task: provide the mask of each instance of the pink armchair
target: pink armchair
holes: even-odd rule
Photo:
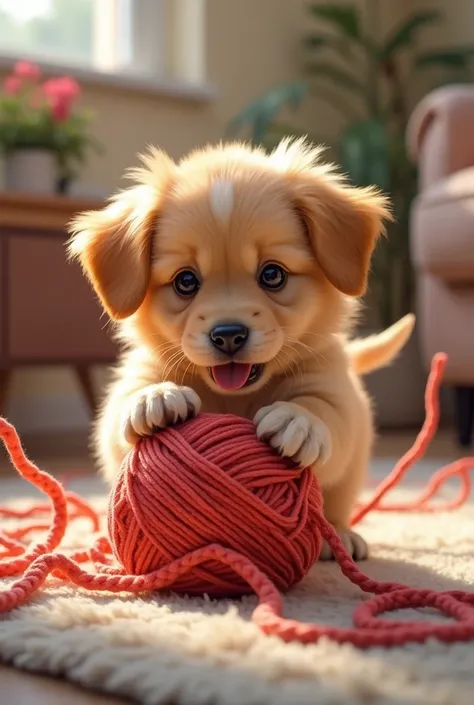
[[[415,109],[408,126],[407,139],[410,155],[419,166],[419,193],[412,208],[411,231],[412,260],[416,271],[418,320],[422,358],[427,367],[434,352],[445,351],[449,357],[445,381],[455,388],[459,443],[464,446],[471,446],[474,418],[474,87],[458,85],[441,88],[429,94]]]

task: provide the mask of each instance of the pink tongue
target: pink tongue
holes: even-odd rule
[[[244,386],[249,377],[251,369],[251,365],[247,364],[230,362],[226,364],[212,367],[212,371],[214,380],[222,389],[229,390],[237,390]]]

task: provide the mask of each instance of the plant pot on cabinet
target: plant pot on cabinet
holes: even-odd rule
[[[51,151],[43,149],[24,148],[12,150],[4,155],[4,189],[8,191],[35,194],[50,194],[55,193],[57,180],[57,168],[55,156]]]

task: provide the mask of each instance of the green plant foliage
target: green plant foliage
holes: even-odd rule
[[[328,79],[332,82],[339,84],[340,86],[362,95],[366,94],[367,87],[350,71],[344,68],[338,66],[332,65],[328,62],[318,61],[310,61],[306,66],[306,72],[321,78]]]
[[[374,118],[369,118],[352,123],[343,131],[340,137],[340,159],[343,170],[351,176],[351,180],[361,186],[366,186],[377,184],[383,191],[390,192],[391,186],[390,155],[390,137],[383,123]]]
[[[6,95],[1,97],[0,104],[0,125],[1,129],[0,140],[1,147],[6,151],[16,148],[32,148],[41,147],[47,149],[54,149],[55,143],[55,126],[50,111],[41,109],[31,110],[26,101],[21,101],[15,96]]]
[[[347,55],[349,50],[348,44],[344,37],[336,36],[328,34],[317,34],[311,33],[304,39],[304,43],[307,50],[312,51],[317,51],[326,48],[333,48],[337,51]]]
[[[21,149],[45,149],[51,151],[56,159],[58,170],[58,179],[70,180],[75,177],[90,151],[101,153],[103,148],[90,132],[90,127],[93,117],[90,111],[77,108],[76,101],[80,94],[80,86],[75,80],[69,77],[41,79],[39,67],[27,61],[20,62],[15,65],[11,74],[5,78],[3,92],[0,92],[0,150],[6,153]],[[24,70],[33,74],[23,75]]]
[[[251,138],[254,143],[264,142],[266,134],[282,107],[286,107],[295,110],[301,103],[308,93],[309,87],[306,82],[292,82],[271,89],[237,114],[231,122],[228,129],[228,136],[233,136],[243,129],[251,127]]]
[[[474,46],[468,46],[455,48],[426,52],[416,57],[415,64],[418,68],[428,68],[459,69],[470,70],[474,57]]]
[[[442,16],[439,12],[433,11],[427,11],[423,12],[415,12],[394,29],[385,40],[380,52],[379,57],[382,62],[391,60],[396,57],[398,52],[403,49],[412,48],[416,42],[419,33],[426,27],[434,23],[441,21]]]
[[[72,179],[76,177],[79,169],[83,166],[87,159],[88,154],[91,150],[100,155],[104,153],[103,145],[88,131],[93,115],[89,112],[85,112],[71,116],[67,121],[56,126],[55,145],[55,149],[59,170],[60,178]]]
[[[246,133],[254,143],[271,148],[285,135],[300,135],[302,131],[281,120],[281,111],[294,111],[305,101],[313,101],[315,112],[323,101],[330,104],[344,116],[346,122],[333,152],[354,185],[376,185],[391,196],[396,223],[389,227],[389,237],[384,240],[375,255],[371,288],[376,297],[380,325],[388,325],[413,307],[413,278],[410,265],[408,231],[410,207],[416,191],[416,169],[410,162],[406,151],[405,134],[409,113],[407,90],[411,77],[418,72],[434,69],[440,83],[470,79],[474,56],[474,45],[440,49],[422,53],[417,51],[419,37],[433,25],[443,20],[443,14],[433,10],[411,12],[386,37],[372,36],[365,29],[374,23],[364,21],[356,1],[343,4],[315,3],[308,8],[312,25],[303,40],[305,59],[303,66],[304,80],[274,87],[245,107],[229,125],[229,136]],[[369,12],[375,12],[377,0],[366,5]],[[309,136],[316,142],[327,142],[313,136]]]
[[[352,3],[341,5],[335,5],[331,3],[322,3],[315,5],[311,5],[309,9],[311,14],[316,18],[324,21],[349,39],[361,40],[361,31],[358,11],[356,5]]]

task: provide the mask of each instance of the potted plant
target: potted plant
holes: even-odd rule
[[[90,114],[77,108],[77,102],[81,92],[79,84],[69,76],[57,77],[41,80],[40,68],[27,60],[16,63],[11,74],[6,77],[0,97],[0,145],[4,158],[4,188],[11,191],[37,193],[66,192],[70,183],[76,176],[90,149],[99,151],[100,146],[89,132]]]
[[[318,24],[304,39],[304,76],[302,80],[274,87],[245,108],[231,121],[228,136],[246,131],[254,143],[271,149],[283,135],[303,133],[280,120],[282,109],[296,110],[304,100],[312,100],[316,109],[319,102],[326,101],[342,113],[346,124],[331,151],[353,184],[362,186],[374,184],[389,194],[393,204],[395,223],[389,226],[388,237],[383,239],[375,253],[368,297],[368,306],[375,328],[384,328],[414,308],[414,284],[409,254],[409,217],[412,200],[416,192],[417,173],[407,154],[405,136],[411,99],[408,93],[417,74],[430,68],[444,71],[444,81],[468,81],[474,52],[474,45],[420,53],[416,49],[418,36],[427,27],[442,20],[442,14],[432,11],[412,12],[386,36],[380,37],[378,22],[379,0],[366,0],[363,14],[360,2],[350,2],[341,6],[327,3],[309,5],[309,14]],[[423,416],[423,394],[425,377],[414,336],[396,362],[388,369],[378,371],[367,377],[367,385],[375,400],[379,424],[383,426],[418,424]]]

